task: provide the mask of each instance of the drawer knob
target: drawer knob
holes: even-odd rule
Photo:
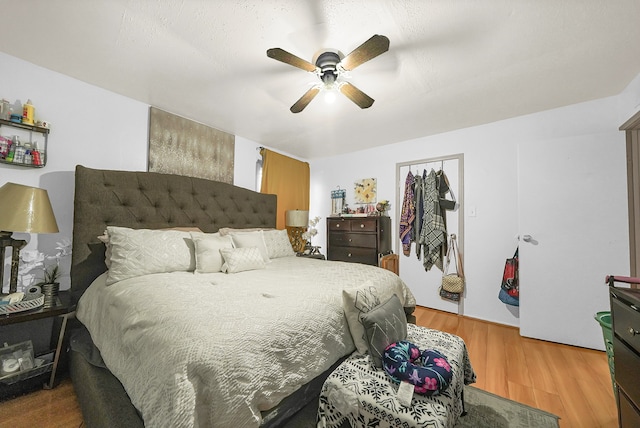
[[[631,336],[634,336],[640,334],[640,332],[636,331],[633,327],[629,327],[628,331]]]
[[[352,242],[352,239],[351,238],[347,241]]]
[[[350,253],[348,253],[348,257],[352,257],[352,254]]]
[[[363,228],[366,226],[364,224],[360,224],[360,227]]]
[[[336,227],[338,228],[342,225],[339,224],[337,224]]]

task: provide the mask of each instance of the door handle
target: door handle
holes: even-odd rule
[[[531,235],[523,235],[522,238],[523,241],[526,242],[531,242],[532,240],[532,239]]]

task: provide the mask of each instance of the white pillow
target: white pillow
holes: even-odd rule
[[[292,247],[286,230],[267,230],[262,232],[269,259],[291,256],[295,256],[295,253]]]
[[[224,261],[220,252],[221,248],[233,248],[233,243],[230,236],[221,236],[217,233],[213,234],[191,233],[192,238],[195,246],[196,272],[201,273],[205,273],[220,272]]]
[[[223,248],[219,250],[224,260],[224,264],[222,266],[222,271],[228,273],[235,273],[250,270],[262,269],[266,268],[265,262],[257,247],[245,247],[241,248]]]
[[[260,252],[265,263],[270,261],[263,236],[263,231],[254,231],[252,232],[235,232],[230,234],[234,244],[234,247],[237,248],[256,247]]]
[[[98,236],[98,240],[99,240],[105,244],[105,263],[108,269],[110,268],[111,260],[111,250],[109,234],[107,229],[105,229],[102,235]],[[174,230],[188,232],[194,233],[203,234],[203,232],[197,227],[172,227],[170,228],[163,228],[158,230]]]
[[[195,267],[195,252],[194,245],[189,232],[169,230],[132,229],[121,227],[108,226],[107,231],[111,249],[110,266],[106,282],[107,285],[129,278],[147,274],[180,271],[193,271]]]
[[[364,326],[360,317],[387,300],[394,294],[394,287],[375,286],[371,281],[367,281],[358,287],[343,290],[343,308],[354,343],[359,353],[364,354],[368,349],[368,343]]]
[[[271,230],[268,228],[235,228],[223,227],[225,228],[221,228],[217,231],[223,236],[230,235],[234,233],[244,233],[258,231],[267,230]]]

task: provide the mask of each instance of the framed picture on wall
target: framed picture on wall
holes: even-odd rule
[[[356,204],[372,204],[376,202],[377,194],[377,182],[376,178],[366,178],[358,180],[354,183],[354,198]]]

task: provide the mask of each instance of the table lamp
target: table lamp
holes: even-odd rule
[[[306,243],[301,234],[305,232],[309,222],[309,212],[305,210],[290,210],[286,212],[285,224],[287,231],[293,250],[298,253],[303,251]]]
[[[12,238],[12,232],[37,233],[55,233],[59,231],[47,191],[43,189],[8,182],[0,188],[0,199],[1,203],[0,214],[0,292],[4,283],[5,251],[7,247],[12,247],[10,283],[9,293],[17,292],[17,281],[20,250],[26,245],[26,241]]]

